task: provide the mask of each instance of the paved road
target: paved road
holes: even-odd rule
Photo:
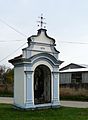
[[[82,108],[88,108],[88,102],[84,102],[72,101],[61,101],[61,106],[71,107]]]
[[[71,107],[82,108],[88,108],[88,102],[84,102],[70,101],[61,101],[61,106]],[[0,103],[13,104],[13,98],[7,97],[0,97]]]
[[[9,97],[0,97],[0,103],[13,104],[13,98]]]

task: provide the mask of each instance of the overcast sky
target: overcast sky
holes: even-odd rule
[[[37,34],[38,27],[36,26],[38,25],[37,21],[39,20],[38,17],[39,16],[43,13],[45,18],[47,33],[50,37],[53,37],[56,41],[57,46],[56,47],[60,52],[59,59],[64,61],[67,63],[72,63],[70,62],[81,64],[88,64],[88,0],[0,0],[0,65],[6,64],[5,65],[9,66],[8,60],[16,56],[21,54],[21,49],[27,46],[27,39],[29,36]],[[12,29],[15,28],[15,30]]]

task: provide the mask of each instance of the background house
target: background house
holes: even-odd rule
[[[77,87],[77,88],[80,87],[88,88],[88,66],[83,64],[80,65],[78,64],[71,63],[65,66],[60,69],[60,85],[62,86]]]

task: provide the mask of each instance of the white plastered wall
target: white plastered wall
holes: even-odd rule
[[[20,106],[18,107],[23,106],[24,102],[24,68],[22,67],[15,67],[14,72],[14,104],[18,105]]]
[[[43,31],[41,31],[41,34],[39,36],[35,37],[32,38],[33,41],[36,42],[40,43],[53,44],[53,40],[48,38],[48,37],[45,36],[45,32]]]

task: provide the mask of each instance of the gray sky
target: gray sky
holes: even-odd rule
[[[43,12],[45,19],[46,17],[45,21],[47,24],[46,26],[47,30],[47,34],[51,37],[55,38],[57,46],[56,47],[60,52],[59,58],[67,63],[73,62],[76,63],[88,64],[88,57],[87,53],[88,49],[88,0],[0,0],[0,65],[4,64],[9,66],[8,60],[16,56],[21,54],[21,49],[27,46],[26,41],[27,43],[27,38],[32,35],[37,34],[37,28],[38,30],[37,24],[38,18]],[[22,35],[17,32],[8,26],[10,26],[14,28],[24,34],[25,35]],[[19,48],[21,48],[17,51],[15,51]],[[5,24],[3,22],[4,20]]]

